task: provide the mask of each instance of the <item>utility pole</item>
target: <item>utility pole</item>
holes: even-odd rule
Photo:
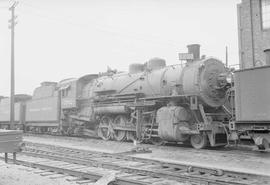
[[[11,12],[11,18],[9,21],[10,24],[9,27],[11,30],[11,82],[10,80],[11,84],[10,99],[10,129],[13,129],[14,127],[14,100],[15,84],[14,67],[14,58],[15,60],[14,53],[14,39],[15,33],[14,35],[15,29],[15,25],[17,24],[15,20],[16,20],[17,16],[15,16],[15,8],[18,4],[19,3],[15,1],[9,9]]]
[[[228,69],[228,47],[226,45],[226,66]]]

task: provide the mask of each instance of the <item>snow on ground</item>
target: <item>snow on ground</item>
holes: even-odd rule
[[[136,154],[136,157],[148,158],[149,159],[155,159],[160,161],[176,163],[184,163],[190,165],[202,166],[206,166],[212,168],[230,170],[255,174],[261,174],[270,176],[270,154],[266,153],[252,152],[237,150],[228,150],[224,149],[216,150],[198,150],[191,148],[175,146],[158,146],[143,144],[139,144],[138,146],[146,147],[151,149],[152,153]],[[134,147],[133,143],[127,142],[105,141],[97,139],[84,138],[43,136],[39,137],[33,136],[24,136],[24,141],[56,145],[80,149],[95,151],[114,153],[119,153],[129,151],[133,149]]]

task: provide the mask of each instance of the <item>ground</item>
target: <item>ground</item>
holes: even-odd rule
[[[256,174],[270,175],[270,153],[261,153],[257,151],[252,151],[248,148],[242,149],[229,148],[221,149],[209,149],[197,150],[189,147],[171,146],[156,146],[148,144],[137,144],[137,145],[145,148],[149,148],[152,152],[143,154],[136,154],[136,157],[140,157],[144,158],[155,159],[162,161],[177,163],[181,163],[199,166],[207,166],[211,168],[226,169]],[[105,141],[98,139],[81,138],[67,137],[55,137],[45,136],[41,137],[29,136],[25,136],[24,139],[26,141],[44,143],[62,146],[88,150],[93,150],[112,153],[119,153],[123,152],[130,151],[135,148],[134,143],[128,142]]]
[[[76,184],[72,182],[67,182],[64,178],[58,179],[50,179],[52,178],[42,176],[36,173],[35,174],[36,170],[26,167],[10,163],[6,164],[2,161],[0,161],[0,185],[66,185],[67,183],[70,185]]]
[[[213,168],[226,169],[257,174],[261,174],[270,176],[270,153],[261,153],[252,151],[248,149],[242,150],[244,149],[237,150],[234,148],[230,148],[212,150],[208,149],[202,150],[198,150],[188,147],[182,147],[174,145],[172,146],[157,146],[146,144],[137,144],[137,146],[150,149],[151,153],[136,154],[137,157],[153,159],[167,162],[182,163],[199,166],[207,166]],[[105,141],[98,139],[67,137],[59,137],[43,136],[39,137],[33,136],[24,136],[23,140],[25,141],[48,144],[87,150],[101,151],[102,152],[117,153],[128,152],[135,148],[134,144],[130,142],[125,142]],[[1,161],[0,164],[0,185],[28,185],[67,184],[72,184],[72,182],[67,182],[64,178],[60,179],[55,179],[53,180],[48,177],[41,176],[33,171],[33,169],[12,164],[6,164]]]

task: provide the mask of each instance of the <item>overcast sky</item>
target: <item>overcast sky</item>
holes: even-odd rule
[[[238,58],[237,17],[236,5],[241,0],[20,0],[16,10],[18,17],[18,22],[15,33],[15,51],[16,93],[23,93],[32,94],[34,88],[38,86],[43,81],[59,81],[65,78],[78,77],[88,74],[106,71],[107,66],[123,71],[128,69],[129,63],[143,63],[153,57],[160,57],[166,59],[168,65],[179,63],[177,56],[178,52],[186,52],[186,45],[194,42],[202,45],[202,54],[215,57],[225,61],[225,46],[229,46],[229,64],[235,64],[239,62]],[[0,0],[0,95],[10,96],[10,31],[8,27],[8,20],[11,14],[7,7],[12,3],[6,0]]]

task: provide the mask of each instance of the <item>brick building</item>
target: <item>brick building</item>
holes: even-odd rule
[[[239,45],[240,68],[250,68],[258,66],[266,65],[270,65],[270,0],[243,0],[238,6],[238,23]]]

